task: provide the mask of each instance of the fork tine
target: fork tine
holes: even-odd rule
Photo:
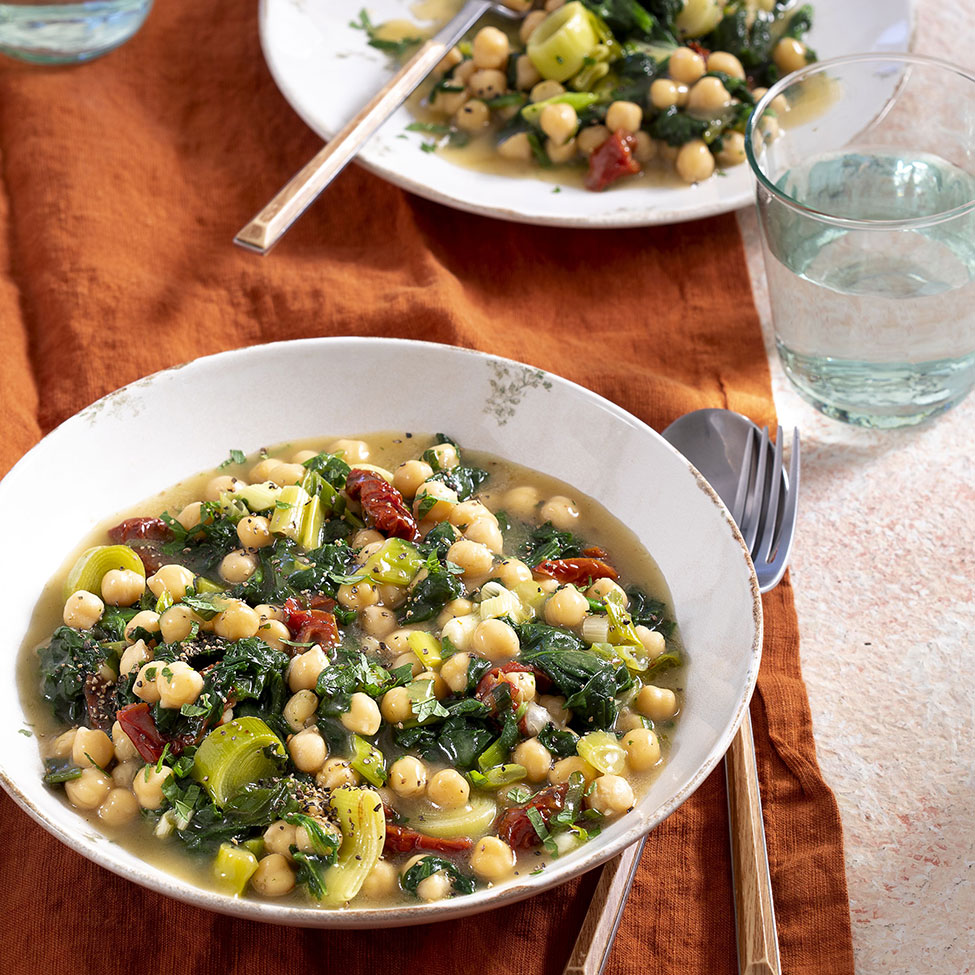
[[[750,479],[752,464],[752,457],[754,446],[754,433],[750,429],[741,463],[739,478],[733,503],[731,509],[731,515],[736,524],[740,526],[743,520],[745,507],[749,494]]]
[[[763,523],[757,547],[753,555],[755,562],[768,561],[773,553],[779,524],[779,499],[782,480],[783,431],[780,424],[777,428],[773,459],[768,484],[768,492],[763,503]]]
[[[788,563],[794,538],[801,472],[799,430],[795,428],[793,434],[792,455],[790,464],[789,481],[784,502],[778,542],[774,557],[771,561],[761,566],[759,578],[760,589],[764,592],[774,587],[781,579]]]
[[[739,524],[747,549],[754,555],[756,542],[764,503],[767,461],[770,444],[767,427],[762,430],[758,440],[758,451],[753,489],[746,505],[743,521]]]

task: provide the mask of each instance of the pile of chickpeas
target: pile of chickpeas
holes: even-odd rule
[[[737,101],[717,77],[703,77],[706,72],[721,72],[743,81],[746,75],[739,58],[726,51],[713,51],[705,59],[691,47],[678,47],[669,57],[666,77],[653,81],[646,104],[620,100],[608,104],[604,123],[580,127],[577,111],[567,103],[548,104],[540,113],[539,123],[547,156],[555,164],[584,161],[614,133],[621,130],[634,138],[633,156],[642,166],[657,160],[665,166],[672,166],[683,181],[690,184],[708,179],[718,167],[728,168],[745,161],[744,134],[731,130],[721,134],[720,147],[714,152],[704,140],[696,137],[678,148],[653,138],[642,128],[645,112],[660,112],[675,106],[697,118],[713,119]],[[508,83],[509,60],[514,58],[514,91],[525,93],[532,104],[545,101],[567,91],[558,81],[543,79],[527,54],[512,50],[507,33],[491,25],[478,31],[471,44],[472,56],[466,59],[456,46],[437,68],[458,91],[435,89],[429,104],[432,111],[460,130],[471,135],[487,132],[492,125],[510,120],[520,109],[519,105],[492,110],[487,102],[509,92]],[[807,64],[807,49],[801,41],[783,37],[773,49],[773,61],[784,75]],[[534,156],[527,132],[518,132],[498,144],[497,151],[502,158],[528,163]],[[547,0],[543,9],[529,11],[519,26],[519,39],[525,47],[534,31],[549,13],[564,5],[565,0]],[[766,138],[773,138],[779,133],[775,118],[766,118]],[[774,108],[780,116],[789,110],[788,101],[781,95]],[[767,89],[755,88],[752,93],[759,98]]]
[[[414,509],[422,535],[440,523],[451,525],[454,539],[445,557],[460,569],[466,594],[449,602],[434,621],[402,626],[395,612],[408,600],[409,588],[367,579],[338,587],[337,603],[357,614],[353,628],[362,651],[391,669],[409,666],[416,680],[429,680],[436,699],[466,692],[470,659],[477,656],[499,666],[519,658],[518,631],[503,618],[478,618],[480,587],[494,579],[510,590],[524,583],[537,588],[541,620],[578,634],[591,612],[589,600],[604,600],[611,591],[627,599],[618,583],[604,578],[582,588],[534,577],[530,565],[504,552],[504,538],[491,505],[530,525],[551,523],[560,530],[579,531],[580,508],[571,497],[516,480],[466,501],[437,479],[428,461],[417,458],[400,463],[392,473],[394,486]],[[137,572],[112,570],[103,577],[100,594],[77,591],[64,602],[63,623],[80,630],[95,626],[107,606],[133,606],[148,588],[157,598],[167,592],[175,602],[162,613],[142,609],[128,624],[118,673],[122,678],[135,673],[133,693],[148,704],[177,709],[196,702],[204,687],[203,677],[185,660],[154,662],[152,647],[134,635],[139,628],[170,644],[188,638],[193,626],[231,641],[256,636],[272,647],[291,651],[283,606],[226,599],[212,620],[204,620],[181,601],[197,577],[185,566],[169,563],[144,580]],[[601,774],[581,757],[558,758],[535,736],[520,741],[509,760],[523,766],[532,790],[566,782],[580,772],[587,786],[586,805],[607,817],[620,816],[635,803],[634,783],[661,763],[661,742],[643,718],[666,722],[678,714],[680,703],[673,689],[647,683],[622,707],[616,727],[626,758],[626,775]],[[84,771],[64,786],[69,802],[81,810],[95,810],[102,821],[115,827],[135,819],[140,809],[159,810],[164,804],[162,788],[172,769],[166,765],[146,765],[116,720],[110,734],[80,726],[63,733],[53,742],[52,755],[70,759]],[[311,776],[321,791],[361,784],[361,777],[346,758],[332,755],[317,725],[319,676],[332,664],[325,648],[317,644],[294,654],[285,675],[290,694],[281,712],[291,731],[285,745],[294,768]],[[390,764],[386,784],[377,790],[388,806],[401,809],[422,832],[423,812],[462,811],[472,799],[470,781],[458,771],[407,753]],[[264,853],[249,885],[260,896],[281,896],[295,887],[296,867],[290,848],[312,849],[304,829],[279,820],[264,832]],[[395,687],[377,699],[356,691],[339,721],[349,731],[372,740],[384,727],[401,728],[414,717],[408,689]],[[266,517],[250,514],[237,523],[238,548],[223,557],[218,574],[228,585],[244,581],[257,569],[256,553],[275,540]],[[498,835],[474,836],[475,844],[461,864],[487,885],[501,882],[516,873],[519,857]],[[361,895],[375,902],[403,898],[399,879],[422,855],[380,860],[366,880]],[[572,716],[562,695],[539,693],[534,673],[514,672],[502,676],[519,690],[520,699],[544,709],[546,720],[564,729]],[[287,460],[264,458],[248,471],[249,483],[297,484],[306,473],[302,463],[318,453],[304,449]],[[409,639],[418,629],[449,640],[458,651],[442,661],[426,662]],[[367,527],[357,532],[350,542],[360,567],[385,543],[382,534]],[[374,452],[366,441],[341,439],[325,449],[342,454],[349,465],[368,463]],[[450,878],[440,870],[419,884],[418,897],[430,901],[451,895]],[[211,479],[202,494],[207,501],[241,490],[248,482],[229,474]],[[635,629],[650,660],[665,652],[662,634],[640,625]],[[177,519],[187,529],[199,522],[203,500],[194,500],[180,509]],[[456,466],[460,458],[451,444],[433,446],[441,469]],[[220,723],[233,719],[233,708],[226,708]],[[334,831],[335,827],[322,815],[322,828]]]

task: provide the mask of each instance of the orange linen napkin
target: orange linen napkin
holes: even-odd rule
[[[693,407],[727,406],[769,423],[773,410],[765,354],[733,216],[661,229],[592,232],[533,228],[474,217],[420,201],[352,166],[308,213],[271,257],[261,259],[231,247],[231,236],[319,146],[274,88],[259,51],[255,0],[173,0],[156,6],[140,36],[97,63],[72,69],[39,69],[8,62],[0,67],[0,221],[0,325],[2,329],[0,470],[5,470],[44,432],[106,392],[163,367],[215,351],[272,340],[322,335],[388,335],[435,340],[511,356],[585,384],[659,428]],[[4,925],[0,929],[0,970],[8,975],[55,971],[130,975],[134,972],[271,975],[328,970],[354,975],[390,970],[437,975],[472,972],[557,975],[564,964],[595,885],[595,873],[519,905],[460,921],[380,934],[292,930],[229,919],[174,902],[115,877],[60,845],[1,794]],[[753,706],[784,970],[792,975],[842,975],[853,971],[840,825],[836,806],[818,771],[799,657],[791,589],[787,581],[765,599],[767,638],[758,695]],[[720,771],[653,834],[607,972],[733,973],[736,969],[725,794]],[[161,417],[159,447],[179,440]],[[151,445],[129,445],[151,461]]]

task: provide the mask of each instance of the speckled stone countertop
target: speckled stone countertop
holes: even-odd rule
[[[963,975],[975,969],[975,393],[951,412],[921,427],[891,432],[859,430],[821,416],[793,391],[774,354],[767,292],[755,214],[748,209],[739,215],[772,368],[775,400],[783,428],[801,428],[803,469],[799,527],[791,565],[801,637],[801,659],[812,707],[819,759],[826,779],[837,795],[843,821],[857,975]],[[975,68],[975,3],[971,0],[918,0],[915,50]]]

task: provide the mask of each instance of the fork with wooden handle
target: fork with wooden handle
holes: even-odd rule
[[[336,134],[235,236],[234,242],[245,248],[265,255],[280,239],[315,199],[356,155],[365,143],[420,84],[470,28],[488,11],[509,18],[521,16],[526,6],[524,0],[508,0],[508,5],[487,0],[468,0],[459,12],[436,34],[425,42],[413,56],[345,127]]]
[[[780,975],[781,970],[751,719],[748,709],[725,757],[735,901],[740,975]],[[794,435],[788,483],[783,481],[783,439],[781,426],[773,449],[766,429],[760,433],[751,421],[729,411],[703,411],[721,415],[713,424],[728,432],[746,423],[743,454],[736,483],[715,485],[728,504],[753,558],[760,589],[765,593],[780,581],[788,559],[795,525],[799,480],[800,449],[798,431]],[[640,860],[645,838],[630,847],[605,866],[563,975],[599,975],[605,967]],[[673,444],[689,454],[683,439],[674,435]],[[706,464],[698,457],[690,457],[707,476]],[[665,438],[676,427],[680,420],[664,433]]]

